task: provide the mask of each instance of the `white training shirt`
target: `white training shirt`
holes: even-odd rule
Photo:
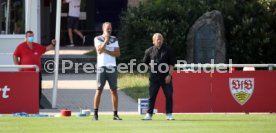
[[[81,16],[80,15],[80,8],[81,0],[66,0],[67,3],[69,3],[69,12],[68,16],[77,17]]]
[[[97,54],[97,67],[108,66],[116,66],[116,58],[110,55],[105,53],[100,53],[102,54]],[[116,49],[114,48],[119,48],[119,46],[117,38],[113,36],[111,36],[108,44],[107,44],[105,49],[110,51],[114,51]],[[97,47],[102,44],[104,43],[104,37],[102,36],[98,36],[94,38],[94,43],[96,48]]]

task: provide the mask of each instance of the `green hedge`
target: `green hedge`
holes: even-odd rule
[[[125,12],[123,14],[121,18],[121,25],[119,35],[122,57],[121,55],[121,62],[127,62],[131,59],[141,60],[144,54],[144,50],[152,45],[152,35],[156,32],[161,32],[165,38],[165,43],[173,47],[175,53],[178,59],[186,59],[186,39],[189,29],[199,17],[203,15],[205,12],[213,10],[218,10],[222,12],[224,18],[226,41],[227,59],[233,59],[233,63],[276,63],[276,58],[272,57],[276,54],[276,45],[274,45],[276,41],[276,4],[275,0],[229,0],[225,1],[217,0],[150,0],[136,8],[130,8]]]

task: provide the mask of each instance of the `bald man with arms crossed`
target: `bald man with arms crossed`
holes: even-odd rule
[[[98,120],[98,113],[101,95],[105,85],[105,84],[107,80],[110,86],[110,89],[112,101],[113,110],[114,114],[113,116],[113,120],[122,120],[118,115],[117,110],[118,112],[118,104],[117,81],[117,77],[116,58],[121,56],[120,55],[120,51],[118,41],[116,37],[112,36],[111,35],[112,30],[112,26],[110,22],[104,22],[102,26],[103,34],[94,38],[94,42],[97,53],[97,85],[98,87],[95,94],[94,99],[94,115],[92,120]]]

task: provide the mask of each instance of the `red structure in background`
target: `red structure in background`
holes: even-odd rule
[[[232,73],[184,73],[186,72],[176,73],[176,71],[173,75],[174,96],[173,101],[174,99],[173,111],[176,113],[186,113],[209,112],[276,112],[276,71],[265,71],[261,70],[259,71],[236,71]],[[244,79],[249,78],[254,79],[254,90],[250,98],[242,105],[237,101],[235,99],[230,90],[230,82],[229,84],[231,78]],[[155,107],[161,112],[165,113],[165,98],[162,89],[161,90],[158,95]]]
[[[5,114],[22,112],[33,113],[31,114],[39,113],[39,105],[38,101],[39,93],[38,89],[39,85],[39,76],[37,72],[0,72],[0,113]]]

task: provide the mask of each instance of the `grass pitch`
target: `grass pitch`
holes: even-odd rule
[[[125,74],[119,74],[118,79],[118,85],[121,90],[127,95],[131,97],[135,100],[138,101],[138,98],[145,98],[149,97],[148,91],[148,87],[149,83],[148,74],[141,74],[137,73],[131,74],[132,73],[129,73]]]
[[[159,114],[154,116],[152,121],[142,121],[143,116],[139,115],[120,115],[124,119],[121,121],[112,121],[112,115],[100,115],[99,121],[91,121],[91,117],[72,117],[64,118],[65,117],[55,118],[57,117],[50,118],[16,117],[6,116],[0,118],[0,133],[42,133],[46,132],[53,133],[85,133],[83,132],[92,133],[276,133],[276,115],[272,114],[252,114],[248,115],[242,114],[175,114],[174,116],[176,120],[174,121],[169,121],[165,120],[165,115]]]

